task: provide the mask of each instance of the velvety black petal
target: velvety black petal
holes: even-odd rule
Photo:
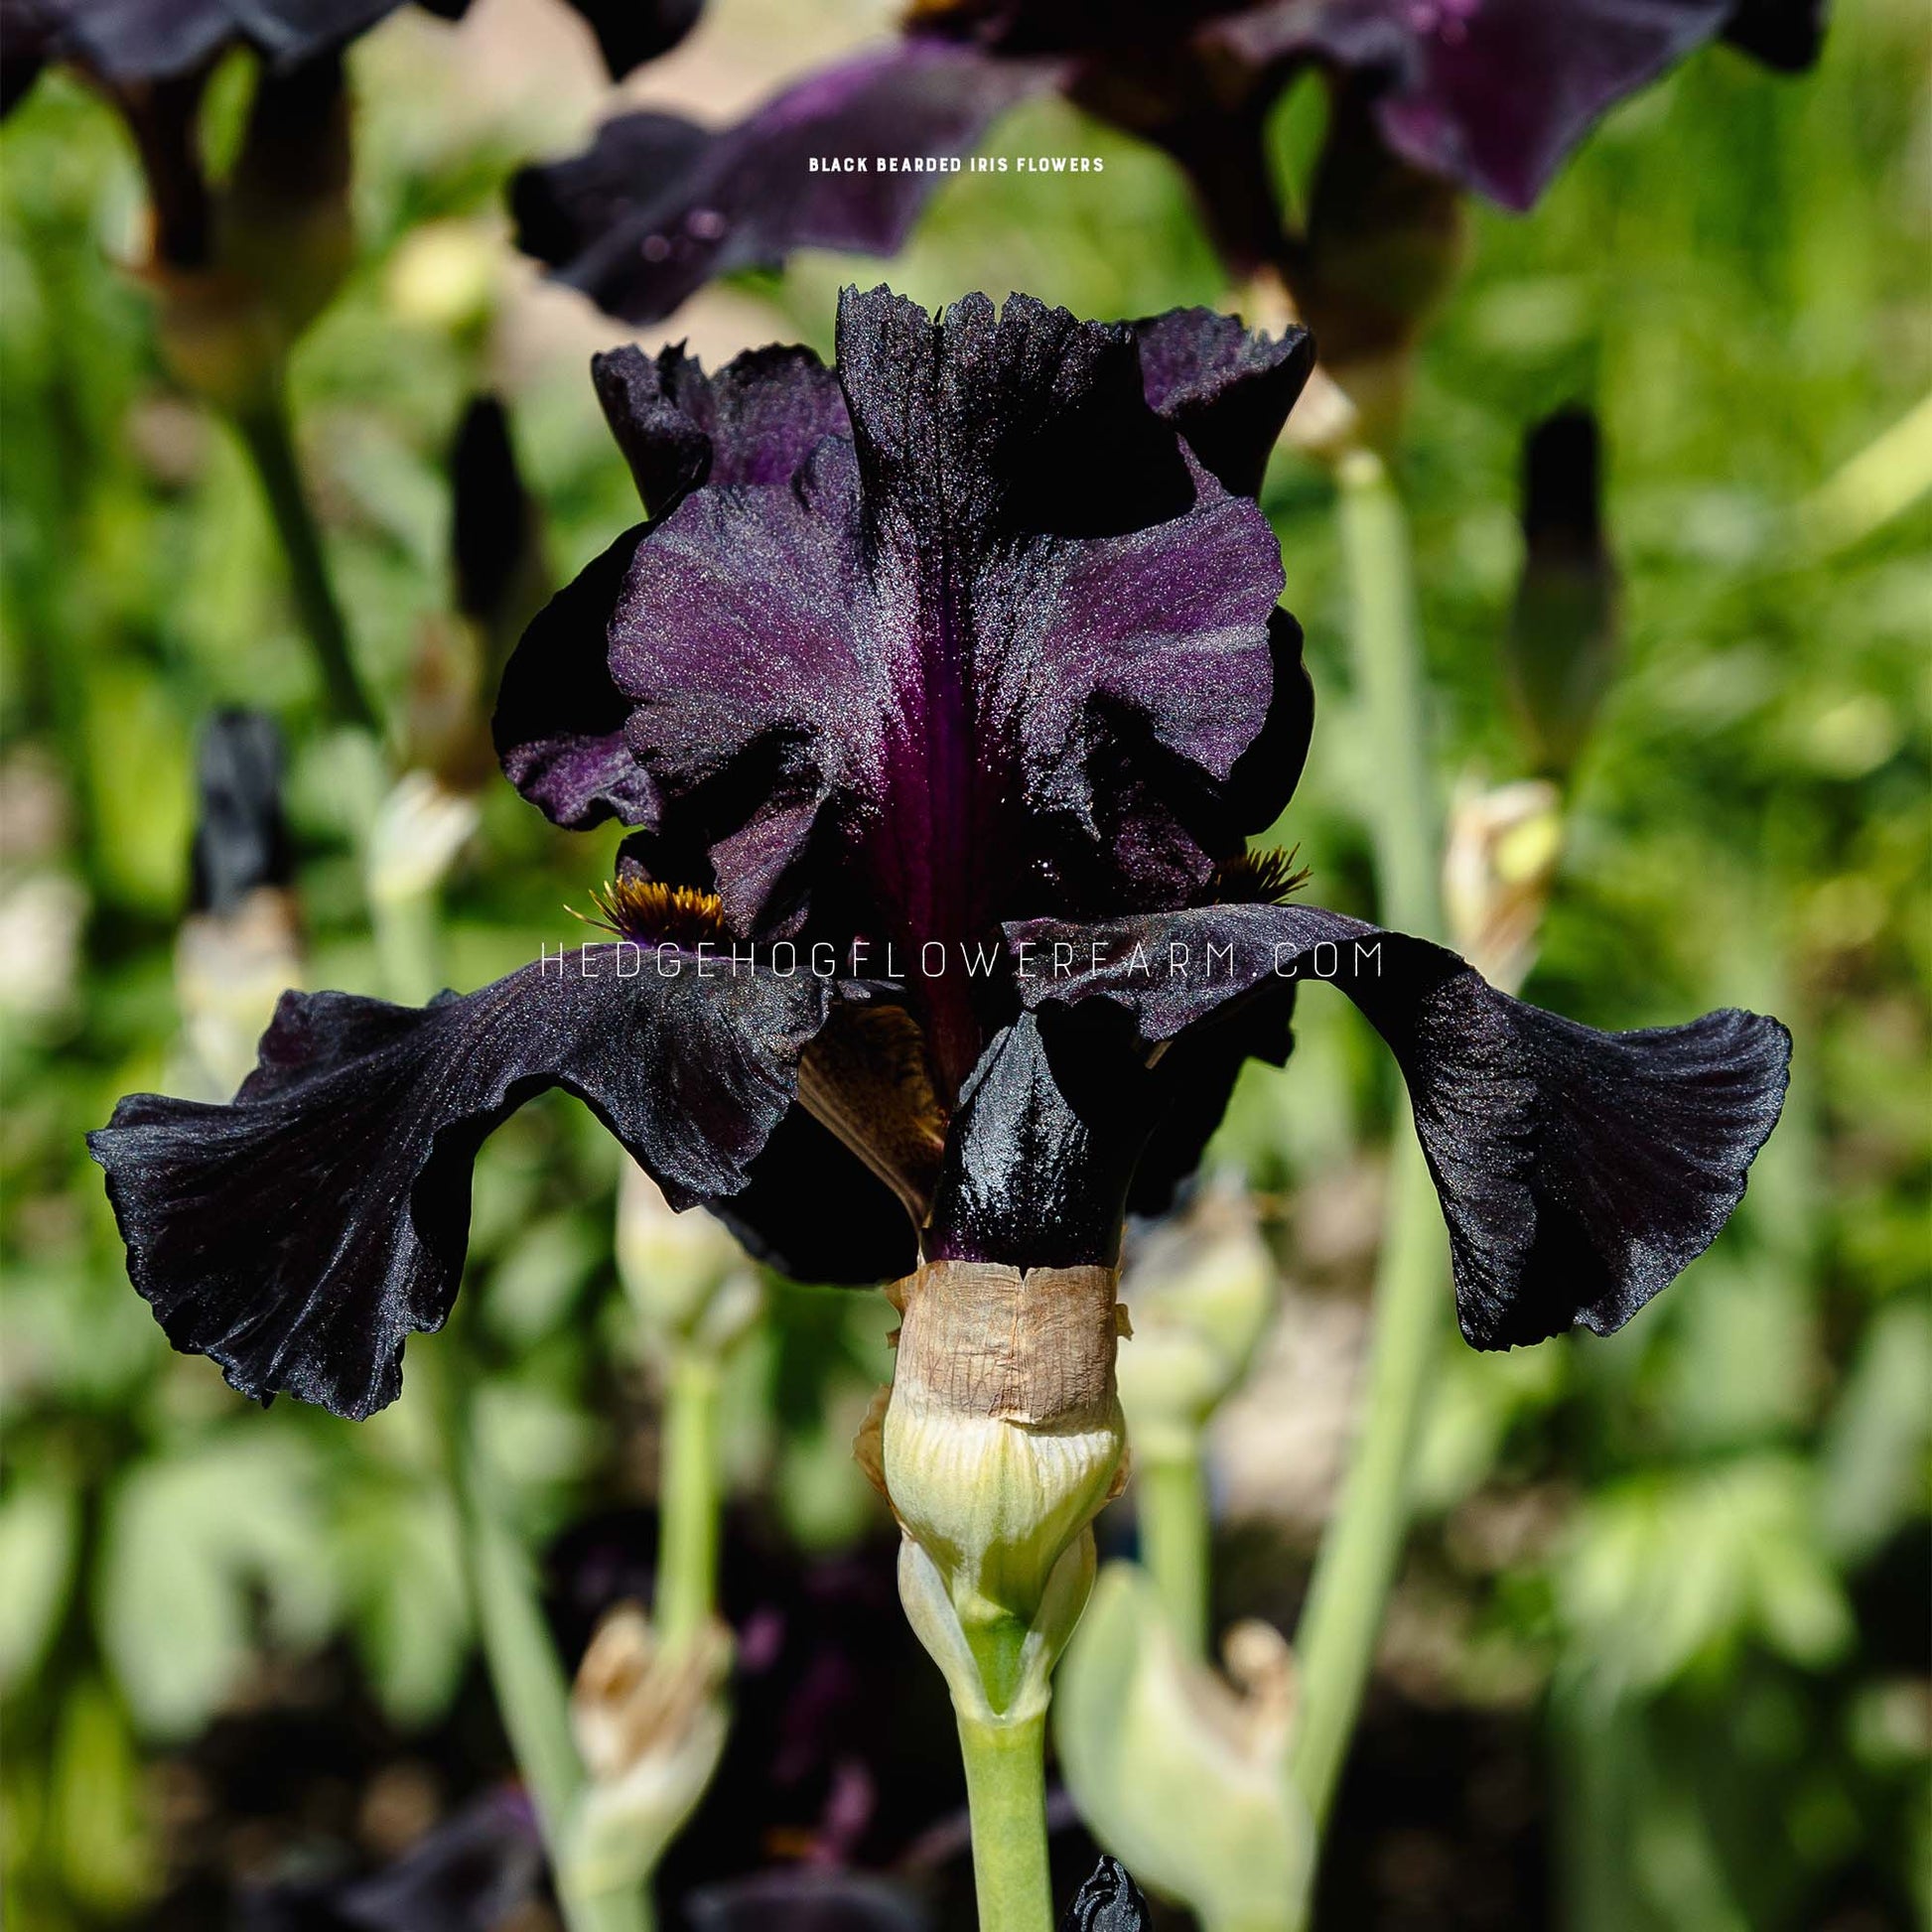
[[[702,14],[704,0],[571,0],[572,7],[591,25],[612,79],[621,79],[639,66],[670,51],[686,37]]]
[[[127,1245],[130,1276],[179,1350],[209,1354],[236,1389],[262,1400],[283,1391],[353,1418],[371,1414],[397,1395],[406,1333],[441,1326],[457,1292],[468,1236],[470,1172],[481,1141],[529,1097],[554,1086],[579,1095],[680,1207],[737,1192],[791,1100],[798,1055],[823,1021],[828,995],[824,981],[710,966],[702,979],[692,957],[599,944],[527,967],[476,993],[415,1009],[338,994],[286,994],[251,1074],[231,1105],[213,1106],[147,1094],[122,1100],[108,1127],[89,1137]]]
[[[908,965],[931,943],[951,961],[950,976],[922,974],[916,985],[942,1073],[956,1087],[980,1051],[959,952],[1032,903],[1101,908],[1187,897],[1230,845],[1230,820],[1254,805],[1240,762],[1268,725],[1280,675],[1292,719],[1303,702],[1297,677],[1281,675],[1270,618],[1281,583],[1279,550],[1262,516],[1185,463],[1173,431],[1147,406],[1132,330],[1087,324],[1024,298],[969,298],[938,320],[881,290],[841,302],[839,365],[854,441],[826,438],[791,486],[695,491],[637,547],[610,637],[613,681],[635,700],[628,740],[662,803],[645,822],[662,831],[702,810],[719,891],[736,927],[755,931],[797,893],[805,859],[855,930],[897,942]]]
[[[1786,1083],[1790,1036],[1776,1021],[1726,1009],[1683,1027],[1610,1035],[1585,1028],[1499,993],[1446,949],[1312,906],[1220,905],[1084,928],[1035,921],[1011,933],[1029,945],[1021,995],[1033,1007],[1106,1000],[1131,1015],[1144,1043],[1185,1039],[1196,1026],[1261,1019],[1297,980],[1330,980],[1351,997],[1391,1046],[1408,1082],[1417,1126],[1449,1224],[1461,1325],[1473,1345],[1492,1348],[1540,1339],[1580,1323],[1601,1334],[1617,1328],[1711,1244],[1743,1193],[1747,1169],[1777,1120]]]
[[[192,856],[191,908],[220,914],[232,911],[258,887],[287,885],[293,868],[281,794],[283,761],[280,734],[272,719],[261,713],[232,709],[217,713],[203,732],[198,757],[199,809]]]
[[[997,116],[1025,96],[1054,84],[1056,64],[993,59],[973,48],[918,40],[870,51],[778,93],[734,127],[712,133],[662,115],[631,115],[605,124],[588,153],[562,163],[523,171],[511,189],[519,244],[612,314],[640,325],[664,319],[710,278],[736,269],[776,265],[795,247],[814,246],[896,254],[940,176],[929,172],[881,172],[879,156],[948,157],[969,152]],[[813,172],[811,162],[824,156],[869,160],[866,173]]]
[[[1051,1016],[1046,1024],[1029,1013],[995,1036],[961,1092],[922,1244],[928,1258],[1004,1263],[1025,1268],[1119,1264],[1128,1187],[1154,1119],[1154,1083],[1119,1028],[1084,1016]]]
[[[1279,339],[1248,332],[1236,318],[1205,309],[1175,310],[1134,323],[1148,404],[1178,431],[1204,467],[1232,493],[1257,495],[1271,451],[1314,364],[1314,343],[1307,329],[1290,328]]]
[[[907,1211],[893,1190],[801,1106],[791,1108],[751,1167],[747,1186],[711,1207],[755,1258],[799,1282],[861,1287],[895,1281],[912,1272],[917,1258],[917,1238]]]
[[[1060,1932],[1152,1932],[1153,1919],[1147,1901],[1124,1866],[1114,1857],[1103,1855],[1093,1874],[1084,1882],[1062,1918]]]
[[[629,824],[647,820],[656,802],[650,780],[631,756],[623,734],[631,703],[613,683],[607,661],[609,621],[645,528],[629,530],[551,601],[525,633],[504,670],[491,726],[500,764],[513,785],[558,825],[581,830],[613,817]]]

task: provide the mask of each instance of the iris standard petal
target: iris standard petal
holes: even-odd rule
[[[880,158],[945,158],[969,152],[997,116],[1027,95],[1052,87],[1061,71],[1056,63],[995,59],[972,47],[913,40],[869,51],[777,93],[736,126],[712,132],[661,114],[627,115],[606,123],[583,156],[521,172],[510,192],[519,245],[611,314],[640,325],[663,320],[710,278],[736,269],[776,265],[795,247],[816,246],[887,255],[897,252],[941,175],[933,170],[881,170]],[[828,158],[867,161],[865,172],[814,171],[812,163]]]
[[[561,827],[583,830],[614,817],[628,825],[648,821],[657,805],[649,777],[632,758],[623,733],[632,705],[612,680],[608,664],[608,628],[635,551],[646,532],[641,525],[625,533],[549,602],[524,634],[505,667],[492,720],[493,741],[502,769],[519,792]]]
[[[961,949],[1032,905],[1091,911],[1190,897],[1258,804],[1242,761],[1283,702],[1291,772],[1306,739],[1307,688],[1273,609],[1283,581],[1276,542],[1259,510],[1187,463],[1175,432],[1147,405],[1132,328],[1086,324],[1025,298],[968,298],[938,320],[882,289],[842,300],[838,363],[854,440],[826,438],[789,486],[695,490],[636,547],[610,634],[612,680],[635,701],[626,737],[655,793],[652,829],[668,831],[701,815],[719,892],[736,928],[757,931],[796,898],[808,868],[815,909],[835,898],[847,929],[897,942],[926,1009],[944,1011],[934,1050],[954,1087],[977,1059],[982,1035],[962,1017]],[[1281,391],[1254,394],[1256,412],[1279,427]]]
[[[1233,494],[1258,495],[1266,467],[1282,426],[1312,370],[1316,345],[1308,330],[1294,326],[1277,338],[1248,332],[1237,318],[1202,308],[1172,311],[1134,323],[1147,402],[1183,437],[1201,464]]]
[[[691,489],[703,484],[773,484],[791,482],[823,437],[851,433],[837,376],[803,346],[772,346],[745,351],[712,376],[679,345],[648,357],[633,345],[594,356],[591,370],[598,397],[651,518],[665,516]]]
[[[1016,948],[1024,942],[1021,995],[1033,1007],[1106,1000],[1131,1015],[1143,1043],[1185,1042],[1194,1029],[1262,1021],[1299,981],[1330,979],[1355,1002],[1389,1043],[1408,1082],[1417,1126],[1448,1220],[1462,1332],[1478,1348],[1531,1342],[1580,1324],[1604,1334],[1621,1325],[1711,1244],[1743,1193],[1747,1169],[1777,1120],[1786,1084],[1791,1037],[1777,1021],[1726,1009],[1681,1027],[1604,1035],[1496,992],[1452,952],[1311,905],[1212,905],[1084,928],[1039,920],[1009,930]]]
[[[237,1390],[262,1400],[282,1391],[358,1419],[395,1399],[407,1333],[441,1326],[456,1295],[467,1245],[471,1166],[484,1137],[533,1094],[559,1086],[583,1099],[679,1207],[736,1193],[791,1100],[799,1054],[825,1019],[827,984],[802,972],[788,979],[711,958],[702,977],[695,954],[593,945],[529,966],[476,993],[415,1009],[339,994],[287,994],[261,1045],[259,1064],[230,1105],[212,1106],[149,1094],[123,1099],[108,1127],[89,1136],[127,1246],[130,1276],[178,1349],[210,1355]]]

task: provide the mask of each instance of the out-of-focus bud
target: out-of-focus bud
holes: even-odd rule
[[[151,106],[129,111],[137,132],[155,212],[153,253],[141,271],[157,297],[159,341],[166,359],[181,381],[217,406],[240,417],[269,404],[292,345],[337,292],[353,259],[354,239],[349,204],[349,109],[340,55],[331,52],[284,73],[261,68],[239,153],[223,189],[209,197],[195,155],[200,98],[157,119]]]
[[[1403,162],[1388,146],[1374,122],[1371,89],[1359,80],[1340,75],[1332,83],[1328,128],[1311,186],[1307,225],[1290,246],[1282,265],[1295,306],[1315,337],[1318,367],[1352,407],[1346,412],[1327,405],[1291,418],[1290,435],[1329,455],[1357,440],[1382,448],[1394,437],[1407,403],[1417,339],[1460,270],[1466,239],[1461,195],[1449,182]]]
[[[716,1770],[729,1726],[724,1691],[733,1652],[728,1630],[715,1621],[676,1650],[661,1646],[643,1609],[627,1602],[606,1613],[584,1657],[571,1694],[571,1724],[589,1780],[565,1829],[559,1864],[561,1884],[574,1895],[587,1896],[631,1887],[645,1878],[698,1803]]]
[[[1505,642],[1504,663],[1512,704],[1540,772],[1560,778],[1570,771],[1587,736],[1614,671],[1617,636],[1617,587],[1615,567],[1604,540],[1600,512],[1600,441],[1595,417],[1585,409],[1566,409],[1540,422],[1524,441],[1522,514],[1525,560]]]
[[[860,1458],[887,1495],[903,1530],[898,1580],[909,1620],[942,1669],[960,1716],[1003,1725],[1037,1719],[1046,1708],[1049,1672],[1080,1614],[1094,1567],[1091,1520],[1124,1480],[1125,1424],[1115,1381],[1117,1270],[1096,1266],[1023,1270],[992,1262],[932,1261],[893,1291],[902,1315],[892,1390],[858,1445]]]
[[[303,966],[299,911],[289,884],[293,872],[282,801],[283,752],[275,723],[260,713],[228,709],[211,718],[202,734],[198,761],[200,804],[193,849],[191,909],[178,934],[175,956],[176,985],[194,1085],[210,1098],[228,1098],[255,1063],[255,1045],[284,990],[300,982]]]
[[[1227,1679],[1182,1656],[1151,1581],[1133,1566],[1120,1563],[1105,1572],[1060,1674],[1053,1724],[1061,1768],[1084,1821],[1151,1890],[1186,1904],[1208,1932],[1284,1932],[1297,1923],[1311,1871],[1314,1834],[1305,1808],[1293,1793],[1286,1767],[1295,1701],[1293,1664],[1286,1643],[1269,1625],[1251,1622],[1233,1626],[1224,1645]]]
[[[550,585],[538,508],[520,477],[505,407],[493,394],[473,396],[458,426],[449,461],[453,507],[450,550],[454,617],[432,621],[424,631],[411,671],[408,700],[409,761],[435,772],[448,789],[479,792],[499,770],[488,722],[490,709],[506,658],[548,597]]]
[[[436,940],[435,897],[457,857],[476,829],[481,810],[475,797],[453,790],[428,771],[408,770],[380,800],[370,825],[364,852],[365,889],[374,916],[375,936],[385,981],[394,998],[415,1002],[431,1000],[443,984]]]
[[[659,1347],[689,1346],[713,1356],[722,1353],[756,1320],[763,1303],[759,1276],[734,1235],[704,1209],[674,1210],[644,1170],[626,1160],[621,1177],[616,1243],[618,1267],[624,1290],[648,1336]]]
[[[1486,790],[1464,788],[1450,805],[1443,874],[1444,902],[1453,946],[1494,985],[1510,992],[1519,989],[1532,964],[1563,845],[1561,798],[1554,784],[1537,778]]]
[[[389,307],[399,320],[414,326],[467,337],[486,326],[496,303],[501,256],[500,241],[483,221],[455,218],[422,223],[398,244],[389,261],[383,286]]]
[[[1122,1289],[1133,1321],[1133,1345],[1118,1362],[1118,1386],[1139,1460],[1194,1453],[1202,1427],[1244,1374],[1276,1304],[1280,1280],[1244,1186],[1222,1180],[1203,1188],[1183,1213],[1156,1225],[1143,1240],[1131,1244]]]

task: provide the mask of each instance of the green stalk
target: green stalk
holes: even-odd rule
[[[331,580],[317,522],[297,459],[285,389],[277,379],[262,400],[236,412],[232,420],[256,472],[289,568],[291,588],[299,619],[314,654],[333,712],[344,722],[378,731],[378,719],[355,670],[347,628]]]
[[[1206,1476],[1200,1441],[1197,1435],[1182,1445],[1139,1460],[1134,1474],[1142,1562],[1155,1581],[1175,1636],[1186,1655],[1198,1659],[1206,1657],[1210,1631],[1209,1606],[1210,1539]]]
[[[714,1353],[680,1344],[671,1355],[663,1418],[659,1536],[654,1617],[660,1642],[668,1653],[679,1652],[705,1629],[716,1612],[721,1507],[718,1431],[721,1366]]]
[[[1337,1503],[1319,1548],[1296,1645],[1303,1687],[1289,1772],[1321,1831],[1354,1726],[1408,1527],[1410,1468],[1447,1300],[1445,1248],[1437,1199],[1419,1144],[1404,1135],[1393,1159],[1389,1201],[1374,1296],[1375,1320],[1361,1425]],[[1439,874],[1442,838],[1426,730],[1424,687],[1408,532],[1399,499],[1379,458],[1357,450],[1338,466],[1340,533],[1351,601],[1355,677],[1379,759],[1374,836],[1383,914],[1388,923],[1431,938],[1443,934]]]
[[[459,1512],[462,1561],[493,1696],[520,1777],[529,1792],[553,1866],[566,1932],[651,1932],[654,1918],[642,1889],[586,1893],[575,1890],[560,1851],[586,1776],[569,1724],[569,1689],[542,1611],[537,1585],[526,1551],[508,1527],[485,1448],[476,1435],[468,1392],[475,1375],[456,1334],[445,1328],[433,1370],[448,1475]]]
[[[1044,1735],[1045,1714],[1009,1725],[959,1717],[958,1727],[968,1791],[979,1932],[1052,1932],[1053,1914],[1045,1829]]]
[[[373,881],[368,895],[371,923],[381,977],[391,999],[406,1005],[424,1005],[445,986],[442,965],[439,898],[434,884],[424,890],[392,891]]]

